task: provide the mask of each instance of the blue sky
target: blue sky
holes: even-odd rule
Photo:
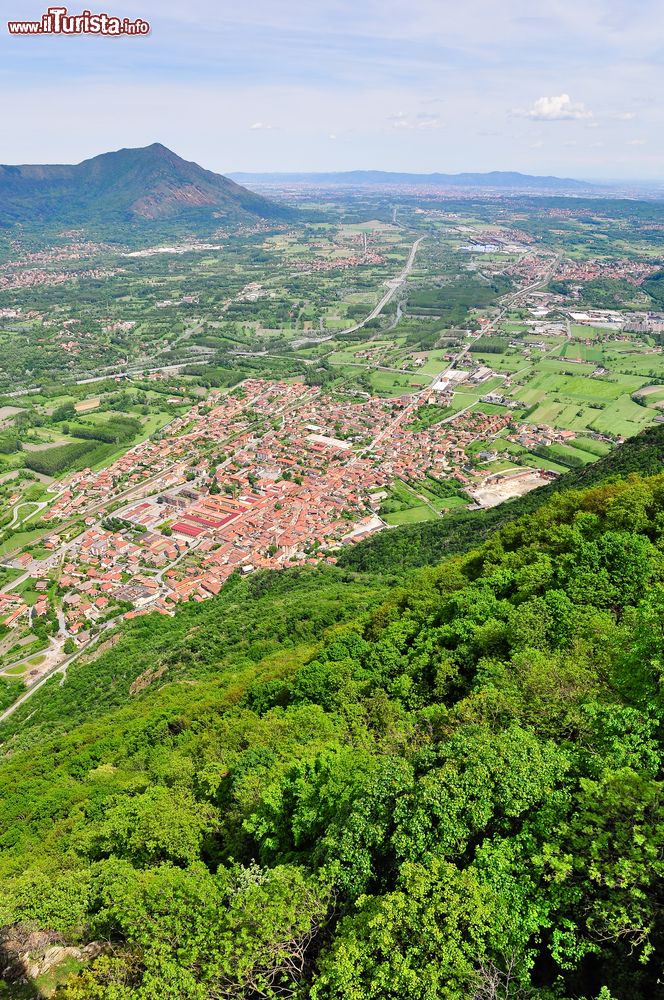
[[[118,39],[85,37],[9,37],[4,21],[39,18],[49,4],[31,0],[0,0],[0,87],[2,118],[1,162],[75,162],[105,150],[161,141],[183,156],[220,172],[372,168],[421,171],[513,169],[578,177],[663,179],[664,171],[664,3],[660,0],[539,0],[454,0],[257,0],[244,4],[222,0],[109,0],[69,5],[70,14],[86,9],[151,21],[150,36]]]

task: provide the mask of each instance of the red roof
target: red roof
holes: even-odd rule
[[[176,522],[172,524],[172,530],[188,536],[196,538],[205,530],[201,527],[197,527],[193,525],[189,525],[182,522]]]
[[[205,516],[201,514],[188,513],[183,516],[187,522],[192,522],[209,527],[219,527],[224,522],[219,517]]]

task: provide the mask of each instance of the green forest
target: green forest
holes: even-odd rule
[[[232,578],[215,600],[181,607],[174,617],[141,616],[102,643],[101,651],[46,685],[0,727],[0,917],[7,997],[43,995],[39,977],[25,989],[11,983],[12,955],[36,940],[88,949],[56,986],[62,1000],[469,1000],[648,1000],[662,996],[662,652],[664,648],[664,431],[657,427],[591,467],[496,511],[386,532],[352,550],[341,564]]]
[[[409,292],[408,305],[410,314],[440,316],[444,321],[444,327],[450,327],[462,324],[468,315],[470,309],[492,305],[512,288],[510,279],[503,275],[497,275],[488,283],[460,276],[456,280],[441,287],[424,288]]]

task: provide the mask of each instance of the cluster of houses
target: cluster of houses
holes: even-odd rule
[[[229,394],[214,392],[172,422],[155,438],[135,446],[103,471],[84,470],[68,477],[45,517],[53,522],[54,533],[42,543],[53,553],[67,633],[85,637],[90,626],[114,615],[132,616],[154,609],[168,614],[180,600],[202,601],[216,594],[230,575],[326,558],[335,561],[337,550],[384,526],[377,514],[379,500],[397,479],[417,483],[427,476],[454,478],[464,486],[478,483],[491,473],[469,462],[468,446],[503,433],[514,419],[508,409],[491,414],[470,410],[443,424],[422,428],[411,421],[417,401],[409,396],[389,400],[373,397],[358,402],[336,398],[305,384],[251,379]],[[525,426],[511,436],[528,446],[564,439],[566,432]],[[451,372],[451,385],[470,377],[479,385],[492,371],[480,367],[476,372]],[[80,520],[85,530],[63,543],[59,525]]]
[[[295,270],[313,273],[339,269],[343,270],[366,265],[380,265],[386,262],[385,257],[373,250],[367,250],[363,252],[328,259],[317,258],[302,260],[288,260],[288,266]]]
[[[119,273],[119,269],[99,268],[93,268],[81,271],[55,271],[38,268],[27,268],[13,270],[0,275],[0,290],[4,291],[30,287],[50,285],[59,285],[77,278],[90,278],[98,280],[111,277]]]
[[[636,286],[642,284],[644,280],[661,268],[661,265],[638,260],[590,258],[585,260],[576,260],[568,259],[561,262],[557,267],[556,279],[575,282],[587,282],[600,279],[624,280]]]
[[[63,553],[59,583],[67,632],[85,636],[88,626],[114,614],[133,614],[152,609],[168,612],[182,599],[204,600],[217,593],[230,574],[335,556],[336,549],[384,526],[376,516],[377,500],[397,478],[413,482],[432,475],[472,486],[489,473],[468,463],[468,446],[478,440],[488,440],[505,429],[513,419],[508,410],[491,414],[468,412],[443,425],[417,429],[409,423],[412,397],[389,400],[371,397],[359,402],[332,398],[315,387],[253,379],[230,394],[214,393],[175,420],[154,439],[140,443],[102,471],[84,470],[67,478],[45,518],[52,520],[57,533],[44,541],[46,548]],[[471,372],[453,370],[429,396],[438,403],[465,380],[479,385],[494,374],[482,365]],[[568,433],[526,425],[510,438],[529,447],[563,440]],[[58,525],[73,518],[84,520],[85,531],[63,547],[57,532]],[[12,624],[27,613],[12,595],[8,616]],[[486,402],[510,403],[501,393],[486,393]]]
[[[47,592],[49,584],[46,579],[37,579],[33,585],[38,595],[37,600],[29,605],[20,594],[12,590],[0,591],[0,623],[6,627],[13,628],[23,624],[27,624],[35,618],[45,616],[49,611],[49,604]],[[15,560],[16,566],[24,571],[28,570],[33,561],[33,557],[28,553],[24,553]]]

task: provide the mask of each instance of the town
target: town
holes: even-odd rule
[[[47,590],[56,583],[61,641],[74,636],[78,644],[88,642],[93,626],[151,611],[170,613],[182,599],[204,600],[216,594],[232,572],[246,573],[321,559],[333,561],[340,546],[353,543],[386,526],[380,507],[395,481],[412,484],[453,480],[467,504],[491,504],[492,487],[496,498],[523,493],[556,473],[516,468],[499,475],[485,467],[469,468],[467,449],[477,441],[486,443],[510,426],[513,440],[523,439],[527,429],[515,424],[511,415],[460,414],[449,422],[418,431],[409,426],[421,402],[419,397],[341,402],[305,384],[248,380],[229,394],[215,392],[164,428],[157,441],[146,440],[96,474],[87,468],[56,483],[54,500],[42,517],[53,529],[42,539],[43,561],[24,553],[12,562],[22,575],[0,597],[0,613],[5,626],[29,629],[33,618],[49,614]],[[30,576],[40,597],[31,607],[22,601],[15,587]],[[547,441],[564,438],[549,427],[534,436]],[[83,522],[82,532],[69,539],[66,530],[75,519]],[[433,390],[422,397],[436,405],[440,395]],[[477,375],[455,372],[457,384]]]
[[[180,603],[214,598],[231,576],[336,561],[343,550],[380,531],[502,503],[601,457],[647,424],[664,421],[663,311],[648,292],[660,266],[656,255],[566,255],[559,226],[579,238],[574,216],[547,209],[553,235],[545,239],[528,231],[527,216],[488,200],[497,221],[478,223],[456,205],[399,210],[411,228],[379,219],[380,207],[361,204],[367,222],[302,226],[274,223],[211,231],[209,238],[131,248],[64,232],[62,244],[39,249],[14,244],[1,270],[0,334],[6,347],[1,374],[6,388],[0,411],[0,677],[32,687],[79,656],[122,621],[153,613],[172,615]],[[77,309],[64,286],[75,281],[85,292]],[[19,368],[30,380],[13,389]]]

